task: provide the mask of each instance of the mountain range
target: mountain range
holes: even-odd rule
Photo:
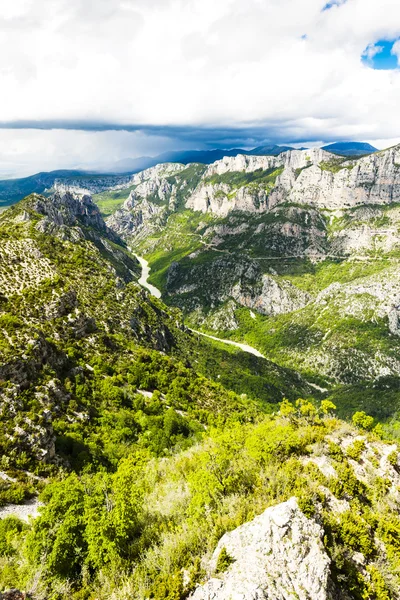
[[[112,177],[56,179],[46,195],[34,193],[0,213],[0,585],[3,600],[81,600],[85,599],[228,600],[233,597],[314,600],[399,599],[400,465],[399,445],[400,368],[400,146],[396,147],[352,159],[315,148],[271,154],[236,154],[210,163],[163,163],[116,180]]]
[[[42,172],[25,178],[0,180],[0,207],[9,205],[20,200],[30,193],[45,193],[53,188],[54,184],[64,182],[68,188],[72,186],[83,188],[92,193],[97,193],[113,187],[117,187],[127,181],[127,174],[133,174],[161,163],[174,162],[185,164],[194,163],[210,164],[227,156],[236,156],[240,154],[251,155],[268,155],[275,156],[292,149],[290,146],[264,145],[249,150],[243,149],[220,149],[201,151],[179,151],[167,152],[154,157],[128,158],[102,166],[101,173],[97,171],[69,170],[59,170],[48,172]],[[377,151],[371,145],[357,142],[342,142],[324,148],[340,155],[356,156],[371,153]]]

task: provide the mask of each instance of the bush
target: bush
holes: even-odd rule
[[[15,543],[20,538],[20,534],[24,532],[28,529],[27,525],[17,518],[13,516],[11,516],[0,519],[0,556],[10,556],[16,554],[16,547]]]
[[[399,466],[399,455],[398,451],[393,451],[388,455],[387,459],[390,465],[392,465],[397,470]]]
[[[180,571],[176,571],[171,574],[161,574],[156,580],[150,590],[150,598],[157,600],[180,600],[184,597],[183,580],[182,574]]]
[[[373,535],[370,526],[358,515],[349,511],[341,514],[338,530],[341,539],[346,547],[362,553],[366,557],[370,556],[374,551]]]
[[[363,411],[355,412],[352,418],[352,421],[355,426],[368,431],[372,430],[372,429],[374,425],[374,419]]]
[[[355,440],[353,444],[347,447],[346,452],[347,456],[352,459],[358,462],[360,458],[362,453],[365,449],[366,448],[365,441],[363,440]]]
[[[234,561],[234,560],[228,553],[225,547],[222,547],[222,548],[218,557],[215,571],[217,572],[215,573],[221,573],[225,572]]]

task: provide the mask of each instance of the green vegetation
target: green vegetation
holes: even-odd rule
[[[336,173],[343,169],[351,170],[355,166],[354,163],[346,164],[342,164],[350,161],[347,157],[345,158],[340,158],[332,159],[328,162],[323,160],[319,165],[320,169],[325,171],[329,171],[333,173]]]
[[[283,168],[279,168],[277,169],[273,168],[265,170],[261,168],[250,172],[236,171],[238,172],[233,171],[224,173],[220,175],[213,175],[203,180],[205,184],[210,183],[214,185],[217,184],[228,184],[233,188],[237,188],[253,184],[261,184],[272,188],[278,176],[283,172]]]
[[[1,355],[0,370],[0,391],[2,398],[0,449],[4,457],[1,467],[9,478],[1,481],[0,504],[20,503],[33,496],[57,470],[51,458],[54,452],[65,468],[80,473],[100,468],[113,473],[124,454],[135,448],[146,450],[151,456],[167,456],[196,442],[207,427],[233,419],[252,420],[261,412],[270,412],[285,392],[290,399],[308,391],[296,374],[261,359],[254,359],[245,353],[185,332],[179,312],[146,295],[134,281],[139,272],[138,265],[126,248],[113,239],[103,239],[104,233],[80,224],[84,237],[70,240],[63,230],[62,236],[40,233],[36,227],[43,216],[32,210],[32,197],[5,212],[0,223],[0,242],[5,260],[0,260],[0,278],[7,282],[0,300]],[[29,221],[17,221],[22,210],[29,215]],[[15,411],[15,396],[20,402]]]
[[[225,219],[184,209],[187,192],[196,186],[206,166],[193,165],[166,179],[177,188],[174,210],[157,197],[149,200],[166,205],[161,222],[166,226],[137,243],[152,267],[151,282],[161,289],[168,305],[148,295],[136,282],[140,268],[124,244],[102,227],[78,215],[71,226],[62,226],[29,198],[0,216],[0,325],[1,465],[0,506],[39,497],[44,504],[39,518],[27,525],[12,517],[0,521],[0,588],[21,587],[53,600],[134,599],[184,600],[206,576],[204,568],[222,535],[261,513],[264,509],[295,496],[304,515],[319,522],[324,530],[323,544],[331,559],[333,583],[354,600],[389,599],[399,586],[399,453],[386,445],[384,438],[399,438],[400,378],[395,374],[371,377],[371,370],[388,373],[377,360],[397,361],[400,340],[391,332],[366,284],[352,296],[351,306],[344,290],[346,284],[389,275],[397,260],[396,248],[376,260],[364,261],[329,257],[335,235],[365,218],[357,210],[340,219],[307,206],[284,204],[263,215],[232,214]],[[228,291],[240,280],[243,295],[257,293],[265,274],[278,283],[283,279],[315,297],[325,289],[323,300],[283,314],[262,315],[236,303]],[[211,183],[272,187],[281,170],[231,173],[209,178]],[[183,321],[215,334],[221,322],[220,336],[246,342],[260,349],[270,360],[255,357],[218,342],[209,341],[187,330]],[[97,195],[96,200],[103,214],[110,214],[130,193],[125,190]],[[376,209],[367,218],[377,227],[386,227],[395,214]],[[216,572],[222,578],[233,560],[224,547],[217,558]],[[312,261],[310,247],[325,259]],[[335,418],[336,408],[351,424]],[[334,294],[327,288],[339,283]]]
[[[225,547],[223,547],[218,557],[216,567],[216,573],[221,573],[225,572],[234,561],[234,560],[228,553]]]
[[[356,440],[352,445],[347,448],[347,456],[353,459],[354,460],[359,461],[360,458],[362,454],[365,449],[365,444],[364,440]],[[353,418],[353,423],[354,421],[354,416]],[[373,423],[373,418],[372,421]]]
[[[388,488],[377,495],[377,483],[372,477],[367,485],[360,482],[343,456],[339,444],[329,460],[339,476],[326,478],[313,461],[323,450],[328,456],[332,435],[341,443],[340,436],[359,433],[330,416],[334,408],[330,403],[317,407],[300,399],[295,405],[285,401],[278,416],[265,418],[254,424],[231,424],[211,429],[197,447],[160,460],[152,458],[145,449],[132,451],[120,460],[114,474],[99,470],[93,473],[73,474],[48,484],[41,497],[45,505],[39,517],[31,527],[24,526],[15,519],[6,519],[0,533],[1,587],[9,583],[29,588],[34,580],[37,591],[57,599],[108,598],[112,594],[137,598],[175,598],[182,600],[205,575],[200,566],[200,560],[214,550],[217,541],[224,533],[251,519],[267,507],[296,496],[303,511],[310,519],[317,513],[325,531],[324,544],[331,558],[334,581],[353,598],[361,600],[371,594],[389,594],[392,584],[398,585],[397,518],[393,498]],[[218,556],[216,572],[222,575],[233,561],[224,547]],[[330,494],[347,501],[349,509],[338,514],[330,509]],[[363,439],[369,453],[379,452],[382,442],[372,433]],[[382,542],[390,558],[385,572],[378,577],[376,567],[382,555]],[[369,576],[360,568],[355,552],[363,553]]]
[[[125,201],[129,196],[130,192],[135,189],[136,186],[131,186],[121,190],[111,191],[107,191],[97,194],[93,195],[93,200],[97,205],[103,217],[105,218],[109,216],[115,212],[119,208],[120,208]]]

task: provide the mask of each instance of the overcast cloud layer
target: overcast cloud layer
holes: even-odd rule
[[[68,167],[158,152],[175,148],[242,143],[249,145],[260,140],[283,142],[346,139],[392,141],[400,138],[400,70],[374,70],[360,60],[365,49],[373,58],[375,42],[384,39],[395,40],[400,37],[400,2],[396,0],[338,0],[327,5],[325,0],[126,0],[1,0],[0,16],[0,162],[2,171],[42,164],[42,168]],[[73,128],[106,129],[127,127],[129,131],[83,132]],[[53,132],[21,129],[28,127],[58,127]],[[400,43],[394,49],[400,56]]]

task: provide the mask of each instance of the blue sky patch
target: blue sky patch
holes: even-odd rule
[[[322,11],[326,11],[336,6],[339,6],[345,3],[348,0],[331,0],[327,2],[322,9]]]
[[[391,70],[399,68],[400,40],[394,40],[390,41],[386,40],[380,40],[375,43],[368,46],[364,51],[362,55],[362,62],[366,65],[374,69],[381,70]]]

